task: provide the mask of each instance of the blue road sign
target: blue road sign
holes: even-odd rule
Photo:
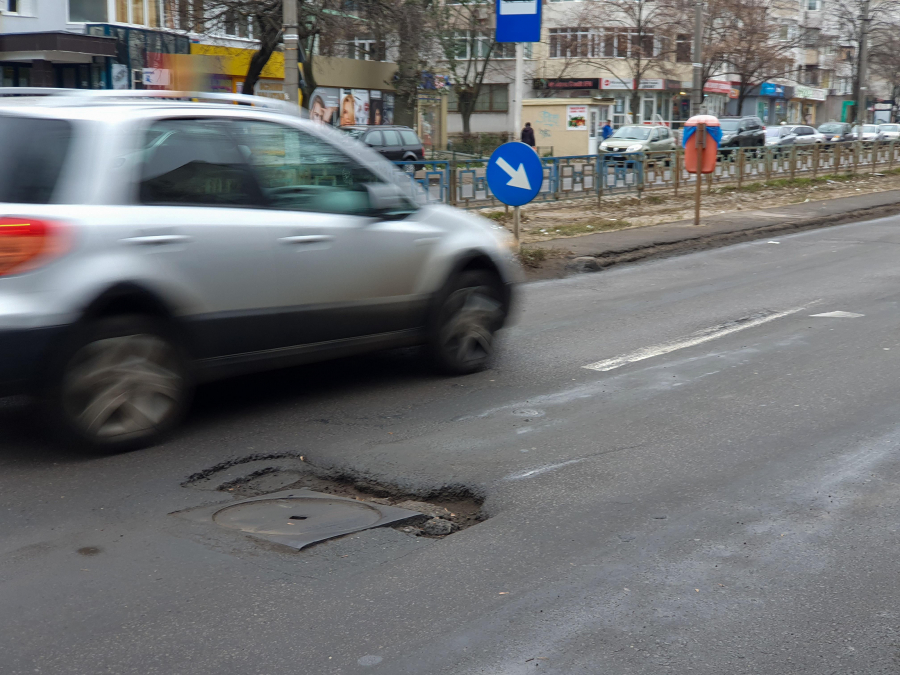
[[[496,0],[496,41],[501,43],[510,42],[541,42],[541,0]]]
[[[519,206],[530,202],[539,193],[543,179],[543,169],[541,161],[532,147],[520,142],[508,142],[497,148],[490,157],[486,173],[487,182],[493,195],[503,203],[513,206]]]

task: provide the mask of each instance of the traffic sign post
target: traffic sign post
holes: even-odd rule
[[[493,152],[488,162],[486,177],[491,192],[501,202],[514,207],[514,233],[517,243],[519,242],[520,206],[533,200],[540,191],[543,180],[543,166],[535,150],[529,145],[516,141],[503,144]]]
[[[719,121],[714,115],[695,115],[686,122],[683,133],[682,143],[685,150],[684,161],[685,169],[696,176],[695,208],[694,225],[699,225],[701,200],[702,174],[714,173],[718,155],[718,148],[722,133]]]

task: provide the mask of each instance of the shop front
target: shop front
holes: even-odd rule
[[[74,34],[59,32],[42,32],[38,33],[13,33],[0,35],[0,84],[5,87],[59,87],[93,89],[110,88],[110,64],[115,62],[117,47],[115,41],[105,36]]]
[[[793,96],[789,102],[788,123],[815,125],[821,122],[819,118],[819,111],[827,97],[827,90],[797,84],[794,88]]]
[[[726,107],[727,114],[732,115],[755,116],[759,117],[765,125],[775,125],[788,120],[788,108],[787,101],[793,94],[793,88],[785,85],[767,82],[760,85],[753,87],[745,98],[742,106],[739,110],[737,97],[730,100]]]
[[[632,110],[632,92],[635,88],[635,81],[612,78],[600,79],[601,95],[612,100],[611,110],[613,125],[617,127],[627,124],[644,124],[663,123],[671,126],[673,115],[673,102],[674,88],[670,88],[670,81],[659,78],[646,78],[639,81],[638,86],[639,96],[637,110]]]

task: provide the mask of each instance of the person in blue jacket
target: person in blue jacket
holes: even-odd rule
[[[605,125],[601,128],[602,139],[605,140],[613,135],[613,129],[610,120],[607,120]]]

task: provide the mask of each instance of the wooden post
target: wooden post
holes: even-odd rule
[[[793,181],[795,177],[796,167],[796,161],[797,149],[796,145],[792,145],[790,155],[790,179]]]
[[[838,143],[834,147],[834,161],[833,172],[836,174],[840,172],[841,160],[842,149],[842,145]]]
[[[893,169],[894,156],[896,148],[896,141],[890,141],[889,160],[889,170]]]
[[[458,198],[457,189],[457,168],[455,158],[452,158],[448,166],[449,170],[449,177],[448,184],[449,196],[448,203],[456,207]]]
[[[877,139],[873,142],[872,151],[872,169],[873,173],[876,171],[878,147],[878,143]]]
[[[681,167],[681,148],[676,147],[675,153],[674,170],[674,196],[677,197],[680,183]]]
[[[853,171],[852,171],[855,175],[858,171],[859,158],[861,146],[862,141],[856,141],[854,144]],[[860,124],[860,133],[862,133],[862,127]]]
[[[706,144],[706,125],[702,123],[696,125],[695,137],[696,159],[697,160],[695,177],[696,181],[695,194],[695,208],[694,225],[699,227],[700,221],[700,212],[702,192],[702,177],[703,153],[702,151]]]
[[[771,178],[771,163],[773,159],[774,155],[774,150],[771,148],[765,148],[764,151],[765,179],[767,183]]]
[[[745,165],[745,152],[744,148],[739,148],[737,152],[738,163],[737,172],[738,189],[740,189],[742,185],[744,169]]]
[[[820,159],[821,151],[821,144],[817,143],[814,148],[813,159],[813,178],[817,177],[818,168]]]
[[[602,160],[602,156],[598,155],[597,167],[598,193],[598,208],[601,204],[604,186],[606,178],[606,173],[605,166]]]

